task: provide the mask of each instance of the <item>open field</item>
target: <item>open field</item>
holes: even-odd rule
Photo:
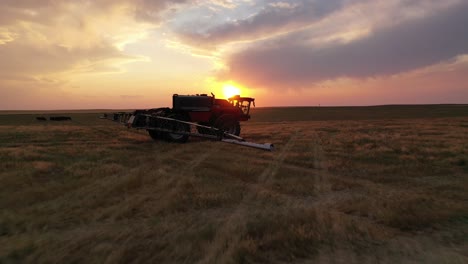
[[[71,113],[72,121],[60,122],[37,122],[33,113],[0,115],[0,263],[238,263],[468,263],[468,106],[387,106],[355,108],[259,108],[254,110],[252,120],[243,124],[242,135],[250,141],[275,143],[276,152],[268,152],[193,138],[186,144],[155,142],[143,131],[128,130],[112,122],[97,119],[97,114],[82,112]]]

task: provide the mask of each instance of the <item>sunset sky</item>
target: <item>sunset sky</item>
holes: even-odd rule
[[[214,93],[219,97],[225,97],[224,87],[237,87],[242,95],[256,97],[257,106],[419,104],[434,103],[468,103],[468,0],[280,0],[276,1],[258,0],[93,0],[0,0],[0,110],[45,109],[148,108],[171,105],[172,94]]]

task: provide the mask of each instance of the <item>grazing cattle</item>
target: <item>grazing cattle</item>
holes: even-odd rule
[[[44,117],[36,117],[36,120],[39,121],[46,121],[48,120]]]
[[[71,117],[67,116],[57,116],[53,117],[50,117],[50,120],[53,121],[64,121],[71,120]]]

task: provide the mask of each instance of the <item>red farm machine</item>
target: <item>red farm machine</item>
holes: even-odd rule
[[[251,104],[255,104],[254,98],[235,96],[228,99],[217,99],[213,94],[210,96],[206,94],[188,95],[183,95],[173,94],[173,108],[168,107],[143,110],[137,110],[131,113],[122,112],[104,115],[105,118],[125,124],[128,128],[145,129],[154,140],[163,140],[180,143],[185,143],[190,136],[200,137],[267,150],[273,150],[273,145],[269,143],[261,144],[249,142],[245,141],[240,135],[241,129],[240,122],[250,120],[250,108]]]

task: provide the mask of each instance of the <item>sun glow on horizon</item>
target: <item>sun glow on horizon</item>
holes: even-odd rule
[[[240,95],[241,92],[239,88],[234,85],[230,83],[226,83],[228,84],[224,84],[222,88],[223,92],[223,95],[226,97],[224,98],[229,98],[236,95]]]

